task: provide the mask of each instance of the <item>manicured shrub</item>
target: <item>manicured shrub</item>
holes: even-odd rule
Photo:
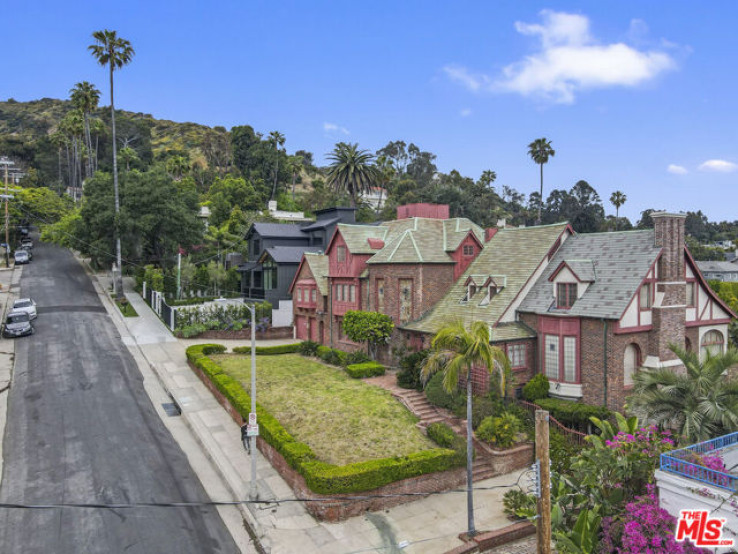
[[[400,370],[397,375],[397,385],[403,388],[408,389],[422,390],[423,388],[421,373],[422,366],[428,356],[429,350],[422,350],[403,357],[399,362]]]
[[[355,351],[346,354],[346,365],[360,364],[373,361],[365,352],[361,351]]]
[[[604,420],[610,417],[610,411],[603,406],[592,405],[553,398],[546,398],[536,401],[536,404],[545,410],[549,411],[553,417],[566,426],[572,427],[587,431],[590,421],[590,417],[595,417],[599,419]]]
[[[502,448],[511,448],[515,443],[515,439],[520,427],[520,421],[513,415],[508,413],[504,413],[497,417],[488,417],[482,421],[477,430],[476,434],[479,439],[492,445]]]
[[[427,433],[428,437],[441,447],[448,448],[452,448],[457,435],[450,426],[441,422],[437,422],[435,423],[431,423],[427,428]]]
[[[364,362],[366,363],[351,364],[346,367],[346,373],[351,377],[357,379],[385,375],[385,367],[377,362]]]
[[[530,402],[535,402],[540,399],[547,398],[549,391],[549,381],[546,375],[542,374],[537,374],[523,386],[522,393],[524,399]]]
[[[200,324],[193,324],[181,328],[177,330],[177,334],[183,338],[189,338],[194,337],[203,333],[208,330],[207,326]]]
[[[346,365],[347,353],[342,351],[330,348],[331,347],[320,346],[317,350],[318,356],[326,363],[331,365],[342,366],[342,367]]]
[[[281,345],[269,346],[256,346],[256,355],[272,355],[296,353],[299,351],[300,343]],[[232,352],[240,354],[251,354],[251,346],[242,346],[240,347],[234,347]]]
[[[505,410],[504,405],[497,392],[492,392],[483,396],[474,396],[472,403],[472,425],[473,429],[477,429],[483,420],[488,417],[502,414]],[[464,402],[463,410],[458,416],[466,419],[466,407]],[[456,412],[460,411],[457,408]]]
[[[299,346],[298,351],[301,355],[308,356],[316,356],[318,349],[321,345],[319,343],[312,341],[308,340],[300,343]]]
[[[428,400],[433,405],[453,411],[456,408],[461,407],[465,409],[466,403],[465,396],[457,392],[450,394],[443,388],[443,374],[439,372],[432,376],[425,387],[425,393]]]
[[[504,514],[505,513],[519,519],[525,519],[535,516],[537,512],[537,498],[532,494],[527,494],[519,489],[511,489],[503,495]]]

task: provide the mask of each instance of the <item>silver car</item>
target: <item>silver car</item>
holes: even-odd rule
[[[28,314],[31,321],[37,318],[37,312],[36,303],[32,299],[28,298],[22,298],[14,301],[12,311],[16,312],[20,311],[24,312]]]

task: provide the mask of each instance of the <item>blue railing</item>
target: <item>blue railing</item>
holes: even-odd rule
[[[697,463],[696,457],[714,453],[731,446],[738,445],[738,432],[736,432],[666,453],[660,455],[660,470],[665,471],[683,476],[691,479],[734,492],[738,492],[738,477],[721,471],[707,468]]]

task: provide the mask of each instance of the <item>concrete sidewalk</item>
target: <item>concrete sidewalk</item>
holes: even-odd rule
[[[259,452],[257,458],[257,487],[260,500],[272,500],[270,504],[249,504],[242,507],[243,517],[253,530],[263,550],[272,553],[337,554],[372,552],[442,553],[464,544],[457,537],[466,530],[466,493],[462,490],[433,496],[380,512],[367,514],[338,523],[326,523],[315,520],[296,499],[291,489]],[[183,420],[191,430],[202,451],[217,469],[227,489],[227,497],[216,497],[212,488],[206,487],[213,500],[248,499],[251,462],[240,441],[240,429],[189,368],[185,352],[188,345],[213,341],[228,346],[249,345],[249,341],[177,340],[137,293],[132,291],[132,281],[126,280],[125,287],[126,296],[140,316],[133,318],[115,317],[126,326],[121,332],[122,340],[132,348],[138,350],[161,384],[181,408]],[[475,483],[475,512],[477,529],[481,531],[495,530],[510,525],[502,510],[502,494],[518,481],[520,472]],[[99,275],[100,293],[106,295],[107,279]],[[261,345],[295,342],[291,340],[257,341]]]

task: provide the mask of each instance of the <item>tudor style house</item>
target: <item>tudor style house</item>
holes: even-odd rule
[[[485,231],[466,218],[450,218],[448,205],[414,204],[398,208],[398,219],[373,226],[339,224],[321,261],[315,256],[305,256],[290,288],[293,300],[297,339],[317,337],[319,342],[346,350],[352,350],[360,347],[348,339],[342,331],[342,317],[348,310],[372,310],[388,314],[398,326],[420,317],[444,296],[446,291],[483,249]],[[326,279],[323,289],[324,298],[319,297],[321,279]],[[388,350],[381,355],[387,358]]]

